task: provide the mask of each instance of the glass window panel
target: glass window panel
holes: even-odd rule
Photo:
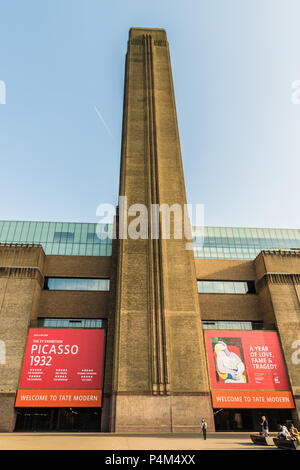
[[[65,279],[56,279],[56,289],[61,290],[67,290],[67,280]]]
[[[237,294],[245,294],[247,291],[248,290],[247,283],[241,282],[234,282],[234,287],[236,295]]]
[[[97,291],[98,290],[103,290],[101,289],[99,283],[100,285],[101,280],[95,279],[90,279],[88,280],[87,281],[87,290]]]
[[[247,330],[262,329],[263,327],[263,322],[246,322],[240,321],[242,322],[232,321],[202,321],[203,329],[217,329],[222,330],[222,329],[226,330],[230,329],[231,330]]]
[[[65,328],[106,328],[106,320],[100,319],[79,319],[75,318],[67,319],[58,319],[38,318],[38,327]]]
[[[24,222],[23,225],[21,234],[21,238],[20,242],[27,242],[27,237],[30,225],[29,222]]]
[[[209,281],[205,281],[204,286],[204,292],[209,293],[214,293],[214,283]]]
[[[214,293],[219,294],[217,293],[223,294],[224,292],[224,282],[220,281],[218,283],[218,281],[213,283],[213,287]]]
[[[44,234],[46,234],[47,239],[46,237],[47,242],[51,242],[52,244],[53,240],[55,231],[55,223],[48,223],[44,229]],[[48,231],[47,229],[48,227]]]
[[[79,255],[81,256],[85,256],[86,254],[86,249],[87,245],[85,244],[80,244],[79,247]]]
[[[94,256],[100,256],[100,246],[95,244],[93,245],[92,246],[92,251],[93,249],[92,254]]]
[[[202,292],[204,292],[206,294],[213,294],[214,290],[213,283],[209,281],[204,281],[202,285]]]
[[[80,328],[84,326],[84,322],[83,320],[75,319],[73,320],[69,320],[69,325],[67,325],[73,328]]]
[[[86,291],[87,289],[87,280],[85,279],[76,279],[76,290],[81,290]]]
[[[7,242],[13,242],[14,240],[14,235],[16,227],[16,222],[11,222],[9,228],[7,235]]]
[[[52,243],[51,254],[58,254],[59,248],[60,245],[57,243]]]
[[[4,221],[3,224],[1,238],[2,242],[7,242],[8,240],[8,236],[11,224],[12,223],[8,221]]]
[[[74,229],[74,243],[78,243],[80,242],[81,232],[81,224],[76,223]]]
[[[27,240],[29,243],[33,243],[34,239],[34,235],[36,227],[36,223],[34,222],[30,222],[29,231],[28,230]]]
[[[57,222],[53,225],[55,226],[54,235],[53,241],[58,242],[60,241],[60,238],[62,230],[62,224],[61,222]]]
[[[93,254],[93,246],[94,245],[90,244],[86,246],[86,256],[92,256]]]
[[[60,255],[65,255],[66,251],[66,243],[60,243],[59,245],[59,249],[57,254]]]
[[[90,223],[88,225],[88,233],[91,234],[95,234],[95,225],[96,224]]]
[[[41,229],[40,241],[43,242],[47,242],[48,240],[49,223],[45,222],[44,221],[41,225],[42,231]]]
[[[228,325],[228,323],[224,321],[218,321],[217,327],[219,328],[217,329],[230,329],[230,325]]]
[[[64,222],[62,223],[62,227],[61,231],[64,232],[69,232],[69,223]]]
[[[70,255],[72,254],[73,246],[72,244],[67,244],[66,247],[65,251],[65,255]]]
[[[23,223],[24,222],[17,222],[16,229],[14,236],[14,242],[18,243],[20,242],[21,234]]]
[[[80,242],[83,243],[87,243],[87,236],[88,228],[88,224],[82,224],[81,235]]]
[[[61,231],[63,232],[57,233],[55,235],[57,234],[58,235],[58,239],[56,241],[55,239],[53,240],[61,243],[66,243],[68,240],[68,232],[67,232]]]
[[[55,289],[55,279],[53,278],[49,278],[48,281],[48,288],[52,290],[53,289]]]
[[[71,278],[67,280],[67,286],[68,290],[76,290],[77,286],[77,279],[76,279]]]
[[[77,224],[73,223],[69,223],[68,231],[69,233],[73,233],[74,235],[75,231],[75,225]]]
[[[63,231],[61,232],[56,232],[55,231],[53,240],[54,242],[63,243],[72,243],[74,239],[74,233],[70,232]]]
[[[33,242],[36,243],[41,243],[41,236],[43,224],[44,223],[38,222],[37,221],[36,226],[33,236]]]
[[[100,256],[105,256],[106,254],[106,250],[107,252],[106,247],[106,246],[105,244],[101,244],[100,247]]]
[[[75,243],[73,244],[72,255],[77,256],[79,255],[79,249],[80,245],[76,243],[75,245]]]
[[[88,233],[87,236],[87,243],[89,244],[93,244],[94,242],[95,234],[93,233]]]
[[[86,254],[87,244],[85,243],[80,243],[79,248],[79,255],[82,256],[86,256]]]
[[[216,329],[216,322],[204,321],[202,322],[203,328],[204,329]]]
[[[224,293],[235,293],[234,284],[235,283],[226,281],[225,283],[224,281]]]

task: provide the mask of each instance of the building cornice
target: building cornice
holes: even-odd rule
[[[26,249],[33,248],[39,248],[43,249],[42,245],[39,243],[18,243],[10,242],[3,243],[5,242],[0,242],[0,248],[3,247],[9,247],[24,248],[28,248]]]
[[[282,256],[290,256],[288,257],[294,256],[299,257],[300,255],[300,249],[273,249],[275,250],[270,249],[266,250],[262,250],[257,257],[258,257],[262,254],[266,255],[270,255],[275,256],[273,255]]]
[[[277,273],[271,272],[273,273],[265,273],[256,283],[256,284],[259,288],[263,283],[268,284],[282,284],[280,285],[289,284],[291,285],[300,284],[300,273]]]
[[[0,278],[21,279],[34,279],[38,281],[42,288],[44,284],[44,277],[42,273],[38,267],[34,266],[35,267],[29,266],[0,266]]]

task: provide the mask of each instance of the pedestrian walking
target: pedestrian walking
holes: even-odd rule
[[[268,422],[265,416],[262,416],[262,420],[260,424],[261,428],[261,434],[266,437],[269,435],[269,431]]]
[[[201,422],[201,428],[203,435],[204,440],[206,440],[206,439],[207,423],[205,419],[204,417]]]

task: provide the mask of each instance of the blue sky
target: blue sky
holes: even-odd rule
[[[300,228],[300,183],[300,104],[292,104],[292,83],[300,78],[300,2],[296,0],[150,0],[112,0],[108,2],[97,0],[61,0],[27,1],[7,0],[0,3],[0,79],[6,83],[6,105],[0,105],[0,219],[97,222],[96,207],[102,203],[116,204],[118,194],[125,55],[130,26],[166,28],[170,49],[188,203],[205,205],[205,225]]]

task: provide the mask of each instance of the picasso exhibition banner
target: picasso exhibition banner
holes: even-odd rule
[[[289,388],[283,359],[277,333],[272,331],[241,331],[219,330],[205,330],[205,339],[213,404],[213,408],[294,408],[293,398]]]
[[[20,382],[15,407],[88,407],[101,406],[105,333],[104,329],[32,328],[29,331]]]

